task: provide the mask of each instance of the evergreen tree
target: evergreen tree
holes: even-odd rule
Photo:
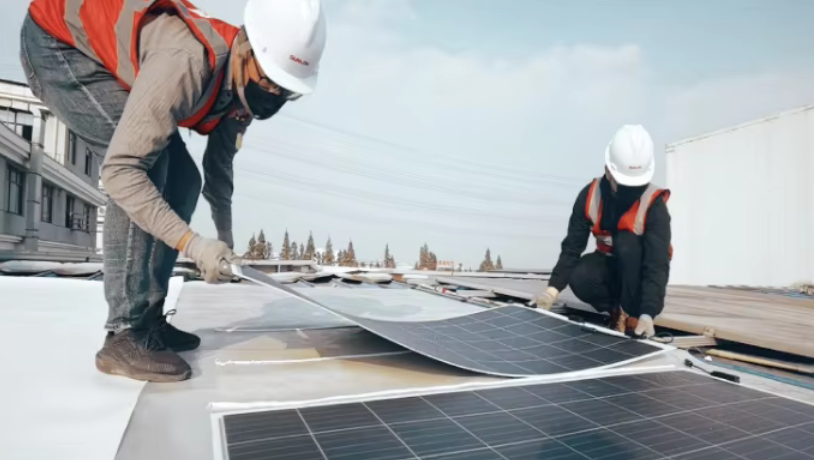
[[[357,259],[356,261],[355,249],[354,251],[352,240],[350,240],[349,243],[348,248],[346,252],[347,264],[347,266],[355,267],[358,266]]]
[[[273,247],[271,241],[267,242],[267,249],[268,259],[271,259],[273,256]]]
[[[386,246],[384,254],[384,261],[385,267],[389,267],[390,254],[389,249],[389,244],[386,244]]]
[[[302,243],[300,243],[298,255],[299,255],[299,259],[304,260],[306,260],[306,256],[304,244]]]
[[[495,269],[498,270],[503,270],[503,266],[502,261],[500,255],[499,255],[496,262]]]
[[[315,256],[316,250],[313,237],[311,232],[309,232],[309,236],[305,250],[305,254],[303,258],[307,260],[312,260]]]
[[[418,270],[420,269],[419,262],[416,262],[414,266],[414,270]]]
[[[341,249],[338,253],[338,266],[346,266],[347,264],[347,260],[346,251]]]
[[[258,236],[256,246],[256,259],[260,259],[264,260],[270,258],[269,247],[266,240],[263,230],[261,229]]]
[[[253,233],[248,243],[248,247],[247,251],[244,255],[244,258],[250,260],[255,258],[256,251],[256,247],[257,243],[254,235]]]
[[[290,249],[289,237],[287,229],[284,236],[284,240],[282,244],[281,257],[282,260],[292,260],[292,255]]]
[[[330,236],[326,244],[324,256],[324,262],[323,260],[324,265],[334,265],[336,262],[333,248]]]
[[[431,270],[436,270],[437,268],[437,258],[434,252],[429,252],[428,259],[428,269]]]
[[[291,260],[299,260],[300,258],[297,242],[292,241],[290,245],[290,254]]]
[[[494,266],[491,259],[490,251],[487,247],[487,249],[484,261],[481,264],[478,271],[481,272],[485,272],[490,271],[494,269]]]

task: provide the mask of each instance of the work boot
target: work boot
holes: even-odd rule
[[[610,313],[610,318],[608,328],[620,332],[624,333],[626,328],[627,320],[628,316],[620,306],[617,306],[612,309]]]
[[[169,310],[165,315],[159,316],[156,325],[159,329],[163,341],[166,346],[176,352],[188,351],[196,349],[200,344],[201,340],[200,337],[194,334],[180,330],[168,322],[167,318],[175,314],[176,310]]]
[[[137,380],[143,380],[157,382],[174,382],[188,379],[191,375],[190,365],[164,344],[158,327],[152,327],[145,330],[127,329],[117,333],[109,332],[105,340],[104,347],[96,354],[96,367],[102,372],[115,375],[120,375]]]

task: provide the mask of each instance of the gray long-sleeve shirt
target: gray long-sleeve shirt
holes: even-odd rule
[[[191,116],[195,106],[212,78],[216,77],[209,68],[205,49],[181,19],[168,13],[162,13],[154,18],[142,28],[139,45],[139,72],[132,87],[122,115],[109,146],[101,171],[101,177],[107,192],[137,225],[171,247],[175,247],[190,228],[169,206],[148,177],[147,173],[169,142],[170,137],[178,127],[178,122]],[[224,118],[215,130],[209,134],[203,162],[205,184],[203,194],[211,206],[213,219],[221,239],[231,239],[233,177],[232,166],[233,158],[238,149],[237,143],[238,135],[244,132],[250,121],[239,121],[235,118]],[[228,62],[222,98],[228,98],[231,94],[226,85],[231,85],[231,74]]]

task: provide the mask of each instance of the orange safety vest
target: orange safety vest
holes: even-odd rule
[[[192,116],[179,122],[179,126],[193,129],[201,134],[208,134],[217,126],[224,114],[209,114],[218,97],[233,42],[240,29],[217,19],[208,17],[187,0],[33,0],[28,8],[31,17],[41,28],[58,40],[68,44],[102,65],[116,77],[128,91],[133,85],[139,70],[138,47],[141,24],[148,12],[163,9],[173,9],[206,48],[210,67],[216,77],[212,79],[196,105]]]
[[[641,235],[645,232],[647,212],[654,201],[660,197],[667,203],[671,192],[667,189],[662,189],[650,183],[641,196],[619,220],[617,230],[631,232],[637,235]],[[611,232],[601,230],[602,204],[602,199],[600,183],[601,177],[593,180],[590,186],[585,206],[585,215],[592,224],[592,232],[596,240],[597,249],[604,254],[612,255],[613,245]],[[673,249],[671,244],[669,251],[672,260]]]

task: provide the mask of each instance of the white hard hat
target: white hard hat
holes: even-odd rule
[[[640,125],[624,125],[616,133],[606,148],[605,155],[605,163],[613,178],[619,184],[625,186],[639,186],[647,184],[651,181],[654,174],[655,166],[653,147],[653,142],[648,132]]]
[[[320,0],[248,0],[244,12],[244,25],[249,42],[262,70],[273,82],[290,91],[301,94],[311,94],[316,87],[319,65],[326,42],[326,26]]]

